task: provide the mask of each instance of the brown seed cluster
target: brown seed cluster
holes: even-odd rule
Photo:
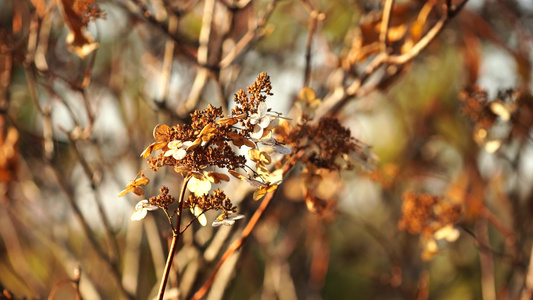
[[[362,162],[366,161],[370,162],[372,159],[366,150],[370,148],[351,136],[350,130],[342,126],[337,119],[325,117],[315,125],[304,124],[283,136],[285,141],[296,149],[308,149],[313,150],[305,162],[312,164],[316,167],[332,170],[339,170],[353,167],[355,161],[349,158],[355,158],[356,161]]]
[[[429,194],[419,194],[412,192],[405,192],[402,197],[403,202],[402,207],[402,217],[398,223],[398,229],[407,231],[412,234],[421,234],[425,236],[430,236],[439,229],[447,225],[452,225],[457,223],[461,216],[461,206],[456,204],[452,204],[442,198]]]
[[[78,15],[82,17],[82,22],[85,24],[91,21],[93,21],[99,18],[105,19],[105,11],[101,10],[99,6],[95,0],[75,0],[72,6],[73,11]]]
[[[463,91],[459,95],[459,99],[463,102],[462,113],[467,116],[476,123],[476,127],[486,129],[491,128],[497,119],[497,115],[493,113],[489,106],[489,102],[487,92],[478,86],[474,86],[476,87],[469,88]]]
[[[216,189],[212,194],[197,196],[193,194],[186,199],[184,203],[184,209],[188,209],[197,207],[203,211],[212,210],[223,210],[223,213],[226,214],[236,212],[237,207],[232,204],[231,200],[227,197],[225,193],[219,189]]]
[[[156,156],[147,160],[154,171],[163,166],[181,166],[190,171],[198,171],[205,168],[213,166],[232,170],[244,167],[246,159],[243,155],[236,155],[230,142],[233,140],[228,136],[232,134],[239,134],[236,129],[232,128],[229,124],[220,124],[216,122],[217,118],[222,118],[222,109],[209,105],[206,109],[192,113],[192,123],[183,125],[179,124],[175,126],[169,127],[165,130],[158,132],[158,138],[167,144],[160,149],[164,150]],[[169,148],[167,143],[171,141],[192,142],[196,141],[199,145],[190,150],[184,158],[177,160],[171,156],[165,156],[165,153]]]
[[[166,210],[167,208],[168,210],[169,205],[175,202],[175,198],[170,195],[169,192],[169,188],[164,186],[163,185],[160,189],[160,194],[156,196],[149,198],[149,204],[151,205],[155,205]]]
[[[306,164],[300,178],[303,184],[303,194],[308,210],[319,215],[325,220],[331,220],[335,214],[337,193],[332,193],[326,198],[321,198],[318,188],[320,182],[324,180],[326,176],[331,176],[343,170],[351,169],[357,164],[362,166],[366,169],[370,169],[374,166],[376,157],[370,152],[370,147],[352,137],[349,129],[341,125],[337,119],[329,117],[322,118],[317,124],[309,124],[304,116],[303,123],[292,129],[287,126],[280,126],[276,131],[283,141],[294,148],[294,152],[305,152],[300,161]],[[311,94],[310,99],[314,99],[314,91],[306,91]],[[306,116],[310,116],[309,111]]]

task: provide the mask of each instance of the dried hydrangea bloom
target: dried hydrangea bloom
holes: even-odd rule
[[[402,197],[403,202],[402,207],[402,217],[398,223],[399,230],[405,230],[412,234],[420,234],[422,250],[422,258],[429,261],[438,251],[438,247],[435,240],[444,240],[452,242],[458,239],[460,233],[458,229],[452,226],[458,222],[462,215],[461,207],[459,205],[450,203],[446,199],[428,194],[419,194],[412,192],[406,192]]]
[[[239,174],[236,170],[250,170],[247,158],[235,152],[234,148],[248,147],[253,151],[248,154],[255,157],[250,159],[256,162],[256,171],[250,176],[238,175],[237,177],[264,191],[271,191],[282,181],[283,171],[270,171],[267,167],[272,161],[268,153],[260,149],[266,146],[284,154],[293,153],[287,148],[282,146],[273,132],[278,125],[281,114],[271,112],[265,103],[267,96],[272,95],[270,80],[266,73],[261,73],[246,92],[241,90],[235,94],[235,106],[230,116],[224,116],[221,109],[210,105],[204,110],[194,111],[191,115],[191,123],[172,125],[158,124],[153,131],[154,142],[147,147],[141,155],[149,164],[151,169],[156,172],[163,167],[170,167],[185,178],[187,188],[193,193],[184,203],[183,209],[189,209],[200,220],[206,217],[202,213],[210,209],[223,210],[226,217],[236,209],[225,195],[218,190],[211,192],[212,184],[218,184],[222,181],[228,181],[229,177],[220,171],[224,169],[233,174]],[[168,205],[174,201],[167,192],[150,199],[150,203],[156,203],[166,211]],[[224,218],[230,222],[233,218]]]

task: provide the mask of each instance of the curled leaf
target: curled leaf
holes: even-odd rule
[[[82,15],[83,11],[81,10],[76,0],[62,0],[57,2],[59,2],[62,9],[65,22],[70,30],[66,40],[69,50],[75,53],[83,59],[84,58],[99,47],[99,45],[93,38],[90,34],[85,32],[86,30],[88,20],[86,20]]]
[[[142,196],[144,193],[142,189],[138,186],[144,186],[148,184],[150,180],[149,179],[145,177],[141,177],[127,184],[127,185],[126,189],[125,189],[119,193],[118,197],[121,197],[125,195],[130,192],[132,192],[136,194],[137,195]]]
[[[168,125],[162,124],[157,124],[153,131],[153,136],[156,141],[161,142],[167,142],[169,139],[169,132],[170,128]]]
[[[220,181],[228,181],[230,180],[229,176],[228,176],[225,174],[214,172],[206,172],[205,176],[206,175],[208,179],[208,180],[214,183],[220,183]]]
[[[245,145],[251,148],[255,148],[255,144],[251,141],[247,139],[238,133],[229,131],[231,132],[229,132],[227,133],[228,137],[232,140],[233,144],[239,148],[243,145]]]

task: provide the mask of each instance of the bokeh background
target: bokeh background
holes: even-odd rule
[[[375,168],[355,170],[324,176],[318,188],[323,198],[336,204],[333,216],[324,217],[308,211],[302,193],[299,166],[287,174],[271,205],[242,249],[225,263],[206,299],[530,299],[533,287],[530,260],[532,254],[533,174],[531,67],[533,39],[533,4],[526,0],[470,0],[457,14],[447,20],[436,38],[408,61],[384,66],[365,74],[365,69],[378,54],[382,1],[238,1],[228,0],[180,1],[2,0],[0,6],[0,288],[8,290],[2,298],[46,299],[52,292],[55,299],[73,299],[77,290],[64,280],[75,279],[75,270],[81,270],[80,293],[85,299],[151,299],[157,292],[171,236],[165,216],[156,211],[141,222],[129,221],[135,204],[143,198],[132,195],[116,197],[146,164],[139,154],[153,141],[152,130],[158,124],[188,123],[190,112],[211,105],[233,108],[233,94],[251,84],[261,71],[270,74],[274,95],[267,100],[270,108],[290,117],[297,115],[296,96],[305,85],[314,89],[323,102],[316,118],[331,112],[380,158]],[[187,299],[204,283],[226,246],[239,235],[246,221],[218,229],[194,224],[183,237],[176,257],[167,297]],[[464,214],[455,227],[462,233],[455,242],[439,241],[439,251],[429,259],[424,258],[420,236],[397,228],[402,215],[402,195],[408,191],[436,195],[462,205]],[[447,14],[442,7],[449,2],[458,8],[464,1],[394,1],[387,44],[394,53],[407,53]],[[477,111],[496,118],[481,137],[479,120],[464,112],[475,86],[486,92],[479,105],[490,108],[490,102],[501,101],[511,117],[507,119],[493,109]],[[249,217],[258,206],[247,186],[234,181],[222,187],[239,207],[239,212]],[[181,180],[175,173],[162,171],[148,175],[152,182],[144,192],[152,197],[163,183],[177,194]],[[356,92],[346,97],[347,89],[360,79],[362,85]],[[336,107],[326,105],[337,98]],[[209,221],[217,215],[207,213]]]

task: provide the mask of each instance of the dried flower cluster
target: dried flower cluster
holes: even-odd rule
[[[93,21],[99,18],[105,19],[105,11],[101,10],[99,6],[95,0],[75,0],[72,6],[73,10],[77,15],[82,17],[82,22],[86,24],[91,21]]]
[[[292,147],[294,151],[303,153],[300,160],[305,166],[300,176],[303,183],[303,193],[309,211],[313,212],[327,219],[331,219],[335,208],[335,195],[330,195],[328,199],[322,199],[317,192],[318,183],[328,176],[338,173],[343,170],[349,170],[358,165],[367,170],[374,169],[378,158],[370,151],[370,147],[351,136],[350,130],[342,126],[337,119],[329,117],[322,118],[315,124],[308,122],[314,115],[314,109],[321,100],[317,98],[314,91],[305,87],[300,93],[298,102],[302,109],[301,124],[292,128],[283,122],[276,130],[282,140]]]
[[[490,108],[490,103],[488,97],[487,92],[479,87],[480,86],[476,86],[465,90],[459,94],[459,99],[463,102],[462,113],[467,116],[473,121],[475,122],[476,128],[487,129],[493,126],[496,121],[497,116]]]
[[[515,136],[522,138],[526,136],[528,131],[533,125],[531,118],[533,115],[533,106],[531,103],[531,95],[526,92],[519,92],[511,89],[499,91],[495,99],[489,100],[486,91],[477,86],[468,89],[460,93],[459,98],[464,103],[462,111],[466,115],[475,123],[474,134],[474,140],[485,148],[486,151],[491,153],[497,151],[506,139]]]
[[[172,126],[161,124],[154,127],[153,136],[155,140],[140,155],[147,160],[151,169],[156,172],[163,167],[171,167],[185,178],[187,187],[192,194],[183,202],[182,209],[190,209],[202,224],[206,223],[203,213],[208,210],[222,210],[223,212],[212,225],[216,226],[222,224],[228,225],[240,217],[230,215],[237,211],[223,191],[218,189],[211,193],[212,184],[230,180],[229,176],[219,171],[207,171],[208,168],[226,169],[233,176],[249,183],[259,189],[254,198],[259,199],[267,192],[274,190],[282,180],[283,174],[281,170],[270,171],[268,167],[272,162],[271,156],[260,148],[268,147],[284,154],[291,154],[290,150],[279,143],[272,135],[272,131],[279,123],[280,114],[271,112],[267,107],[265,102],[268,95],[272,95],[270,80],[266,73],[261,73],[254,84],[249,87],[247,93],[242,90],[235,95],[235,106],[230,117],[223,117],[222,109],[209,105],[206,110],[196,111],[191,114],[192,123]],[[138,220],[137,216],[145,217],[145,213],[136,214],[138,210],[144,212],[156,206],[165,210],[175,201],[168,194],[168,188],[162,187],[160,196],[152,197],[146,202],[139,202],[139,208],[131,219]],[[122,196],[131,191],[139,195],[143,194],[140,186],[146,185],[149,181],[141,171],[138,179],[130,183],[124,191],[118,195]],[[243,146],[249,147],[248,157],[235,153],[234,148]],[[255,170],[247,165],[249,160],[256,163]],[[251,170],[251,174],[242,174],[237,170]]]
[[[423,248],[422,258],[427,259],[431,259],[438,251],[436,240],[445,239],[450,242],[455,241],[459,236],[459,231],[453,227],[458,222],[462,215],[462,210],[460,205],[451,203],[442,198],[429,194],[418,194],[411,192],[405,192],[402,197],[403,202],[402,207],[402,217],[398,223],[398,229],[407,231],[412,234],[420,234]]]

